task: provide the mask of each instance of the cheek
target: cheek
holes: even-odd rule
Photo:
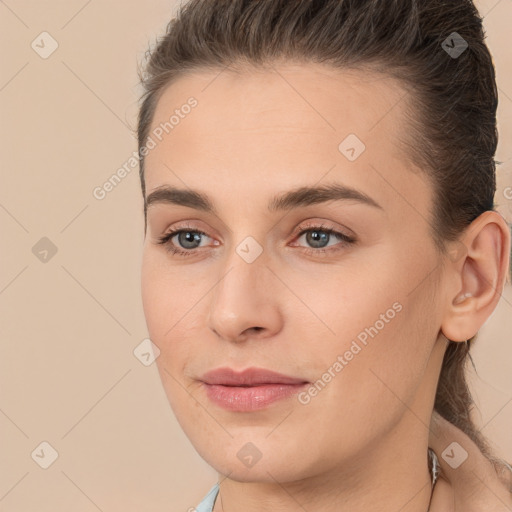
[[[163,278],[162,280],[161,272],[155,264],[154,258],[146,252],[143,257],[143,261],[141,275],[141,291],[142,303],[147,326],[152,341],[161,347],[162,334],[169,328],[168,321],[168,315],[165,314],[166,311],[173,311],[172,307],[168,309],[173,304],[168,304],[170,295],[165,292],[167,284]]]
[[[181,399],[180,386],[183,363],[186,358],[186,354],[180,353],[186,348],[187,344],[172,341],[183,335],[180,331],[184,323],[179,321],[184,313],[179,314],[185,301],[183,286],[181,282],[176,283],[169,271],[169,266],[163,263],[161,256],[147,249],[143,254],[141,274],[141,293],[143,309],[149,336],[152,341],[159,349],[160,353],[156,360],[156,365],[165,391],[172,409],[179,409]],[[177,284],[182,293],[175,293]]]
[[[363,425],[370,411],[381,411],[382,417],[390,417],[411,400],[423,377],[429,354],[436,337],[435,313],[432,301],[428,299],[431,284],[428,280],[412,292],[418,282],[421,272],[411,273],[395,257],[387,261],[381,258],[378,268],[362,265],[363,271],[353,267],[349,273],[340,270],[339,277],[331,270],[329,279],[320,279],[316,276],[301,277],[293,284],[302,290],[301,299],[309,307],[308,318],[319,318],[305,323],[303,305],[298,310],[297,303],[291,304],[288,313],[297,320],[297,329],[308,342],[298,349],[302,360],[310,361],[310,373],[319,379],[316,394],[324,398],[311,398],[311,405],[316,414],[329,414],[334,422],[343,420],[349,410],[352,418],[359,418],[356,424]],[[339,408],[324,408],[327,402],[339,404]]]
[[[197,341],[201,335],[198,331],[198,322],[202,322],[206,314],[205,307],[205,294],[211,285],[204,279],[193,280],[185,274],[183,269],[169,264],[165,254],[147,249],[143,256],[141,274],[141,292],[144,314],[150,339],[161,350],[156,362],[162,381],[170,399],[176,395],[180,395],[181,386],[188,383],[183,374],[186,367],[194,358],[194,348],[197,352]]]
[[[294,291],[296,296],[290,296],[288,301],[281,301],[280,306],[286,308],[284,317],[293,320],[292,325],[307,324],[310,339],[317,338],[314,343],[309,344],[316,352],[320,347],[342,349],[354,339],[358,337],[362,344],[371,335],[366,331],[376,325],[378,333],[389,331],[389,325],[395,322],[400,314],[402,296],[395,273],[397,269],[393,269],[394,261],[382,262],[382,267],[388,269],[385,274],[375,267],[362,261],[356,262],[355,257],[353,262],[348,260],[338,266],[330,265],[313,269],[291,269],[286,272],[281,272],[282,278]],[[318,337],[326,340],[319,344]]]
[[[201,292],[192,280],[184,278],[183,271],[178,267],[169,264],[164,254],[147,248],[143,254],[141,274],[141,291],[142,303],[147,326],[153,340],[159,345],[172,338],[183,323],[190,322],[192,312],[191,308],[200,300]]]

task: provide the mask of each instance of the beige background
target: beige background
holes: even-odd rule
[[[91,0],[44,1],[0,0],[1,73],[0,78],[2,185],[0,192],[0,220],[2,231],[0,306],[2,311],[0,357],[0,437],[1,441],[0,512],[111,511],[186,511],[197,504],[217,478],[215,472],[200,459],[176,422],[162,388],[155,364],[146,367],[132,353],[147,335],[140,297],[140,272],[143,219],[137,167],[101,201],[91,194],[131,157],[137,143],[133,137],[139,92],[136,67],[151,41],[163,31],[178,3],[161,0],[134,2]],[[480,408],[479,424],[505,457],[512,461],[512,289],[509,283],[497,309],[483,328],[473,356],[479,373],[472,382]],[[477,4],[485,19],[488,42],[495,59],[500,93],[499,117],[500,141],[497,157],[502,162],[496,199],[503,217],[512,222],[512,199],[504,193],[512,184],[512,58],[509,29],[512,18],[512,0],[482,0]],[[49,38],[42,49],[39,36],[45,30],[58,42],[58,49],[45,60],[30,46],[35,39],[40,51],[51,49]],[[59,454],[49,469],[41,469],[40,442],[47,441]],[[58,249],[43,262],[33,253],[33,247],[43,250],[46,236]]]

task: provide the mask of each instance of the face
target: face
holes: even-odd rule
[[[423,427],[407,409],[429,418],[440,359],[432,362],[442,316],[435,297],[442,277],[428,222],[433,198],[430,184],[399,149],[398,140],[406,135],[404,90],[390,78],[361,71],[336,71],[317,65],[282,65],[274,71],[194,72],[169,86],[158,102],[150,133],[194,97],[198,104],[182,110],[179,120],[146,156],[147,232],[143,249],[142,298],[150,338],[161,352],[156,361],[167,396],[179,423],[201,456],[218,471],[239,481],[290,481],[314,476],[347,464],[357,465],[387,443],[406,448],[409,437]],[[295,379],[291,381],[254,372],[244,381],[229,381],[221,371],[215,384],[206,374],[220,368],[269,370]],[[170,187],[204,195],[206,201],[170,191]]]

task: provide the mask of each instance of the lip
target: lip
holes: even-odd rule
[[[221,407],[231,411],[248,412],[262,409],[277,401],[285,399],[299,392],[310,383],[306,380],[285,375],[261,368],[249,368],[239,372],[227,367],[223,367],[208,372],[201,377],[208,398],[213,402]]]
[[[302,384],[308,382],[304,379],[292,377],[275,372],[262,368],[252,367],[238,372],[228,367],[222,367],[210,371],[205,374],[199,379],[207,384],[212,384],[228,386],[258,386],[266,384]]]

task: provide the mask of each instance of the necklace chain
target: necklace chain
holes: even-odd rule
[[[428,451],[429,467],[429,471],[431,475],[432,483],[432,488],[431,495],[428,506],[427,511],[428,512],[430,511],[434,487],[438,477],[439,473],[439,464],[437,456],[433,450],[429,446]]]
[[[430,448],[428,448],[429,462],[430,462],[429,469],[431,475],[432,481],[432,487],[434,486],[437,480],[439,473],[439,464],[438,459],[434,451]]]

